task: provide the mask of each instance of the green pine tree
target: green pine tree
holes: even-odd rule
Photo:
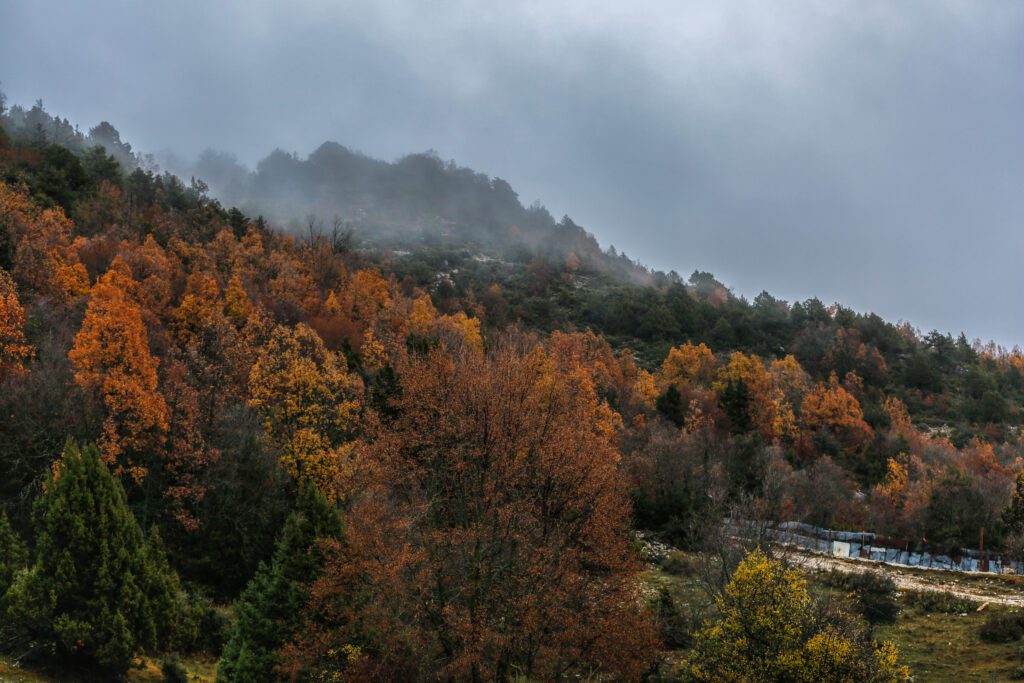
[[[0,608],[3,604],[3,596],[11,585],[18,571],[27,566],[28,552],[25,544],[10,524],[6,513],[0,513]]]
[[[245,682],[259,683],[279,680],[274,668],[279,664],[278,651],[300,624],[301,612],[308,598],[308,585],[320,575],[324,563],[316,540],[327,538],[339,538],[341,534],[341,519],[338,510],[311,487],[301,494],[296,510],[289,516],[277,545],[271,566],[262,564],[236,604],[236,623],[217,668],[219,681],[225,683]]]
[[[0,513],[0,648],[9,647],[13,642],[17,642],[18,634],[17,630],[12,627],[4,617],[7,609],[7,595],[8,591],[19,575],[27,567],[28,559],[27,547],[10,524],[5,513]]]
[[[145,565],[143,587],[146,598],[144,624],[148,627],[152,624],[152,630],[146,633],[143,642],[146,649],[152,651],[175,641],[176,628],[186,606],[179,603],[181,589],[178,576],[170,566],[162,540],[155,525],[151,531],[144,550],[144,559]]]
[[[8,618],[33,642],[43,644],[69,665],[104,670],[115,676],[125,673],[138,653],[165,645],[176,619],[174,613],[178,589],[177,578],[170,569],[155,535],[149,545],[128,507],[123,488],[102,463],[97,448],[68,443],[55,472],[47,479],[43,492],[34,506],[35,554],[30,570],[21,574],[8,593]]]

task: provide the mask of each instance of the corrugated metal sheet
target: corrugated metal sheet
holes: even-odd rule
[[[877,542],[891,543],[898,539],[883,538],[873,533],[865,532],[824,529],[800,522],[784,522],[769,532],[777,540],[819,552],[841,556],[866,557],[877,561],[900,565],[975,572],[983,571],[983,558],[987,560],[987,573],[1024,573],[1024,563],[982,553],[974,549],[961,549],[955,559],[945,554],[934,555],[926,551],[922,552],[882,545]],[[727,522],[738,533],[742,535],[745,524],[737,521]]]

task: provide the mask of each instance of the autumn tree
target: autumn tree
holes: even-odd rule
[[[907,466],[890,457],[887,462],[887,471],[885,479],[875,487],[875,491],[891,506],[896,509],[902,506],[909,484],[909,476]]]
[[[139,284],[137,291],[139,302],[145,309],[162,318],[166,317],[173,300],[180,279],[184,277],[182,265],[178,257],[158,244],[151,234],[140,244],[122,242],[116,255],[129,266],[133,277]]]
[[[32,350],[25,337],[25,312],[19,300],[13,278],[4,270],[0,268],[0,381],[9,374],[23,369],[23,362],[31,356]]]
[[[607,401],[612,408],[628,419],[653,408],[658,393],[653,376],[638,366],[628,349],[616,354],[607,340],[601,336],[589,330],[585,332],[569,333],[556,331],[551,334],[549,344],[554,358],[562,370],[583,369],[590,375],[599,397]]]
[[[275,275],[267,284],[267,306],[277,321],[286,324],[293,324],[306,320],[310,312],[315,310],[321,303],[320,294],[307,268],[295,255],[284,250],[271,251],[268,263],[263,264],[264,268],[269,267]]]
[[[787,402],[783,386],[777,385],[759,357],[738,352],[734,352],[725,366],[719,369],[714,386],[737,431],[756,430],[769,442],[796,436],[796,419],[791,405]]]
[[[409,303],[406,321],[406,330],[414,342],[422,342],[428,340],[440,340],[450,344],[465,345],[478,351],[483,351],[483,339],[481,333],[481,322],[479,318],[469,317],[463,310],[449,315],[440,315],[434,306],[429,295],[421,294]]]
[[[6,228],[7,237],[15,246],[12,264],[14,276],[23,287],[59,302],[67,302],[85,293],[88,289],[88,276],[72,246],[73,224],[59,207],[41,210],[30,202],[24,192],[0,182],[0,229]]]
[[[860,340],[860,333],[856,328],[841,328],[837,330],[832,344],[822,359],[822,366],[842,377],[849,372],[855,372],[871,385],[880,386],[886,378],[888,371],[885,361],[877,349],[870,347]]]
[[[437,317],[437,312],[428,294],[423,294],[414,298],[411,303],[408,317],[409,329],[409,333],[422,337],[429,335]]]
[[[873,437],[873,430],[864,420],[861,406],[855,397],[840,384],[834,373],[827,383],[818,383],[805,397],[800,408],[800,423],[806,438],[818,433],[823,433],[835,439],[845,452],[860,452]]]
[[[793,355],[788,355],[783,358],[773,360],[769,369],[770,380],[773,387],[781,394],[783,399],[791,406],[799,406],[804,396],[811,386],[811,380],[808,374]]]
[[[244,287],[240,275],[235,271],[228,282],[224,297],[224,311],[230,321],[238,328],[243,327],[249,319],[253,309],[253,305]]]
[[[808,683],[873,682],[900,683],[909,679],[909,670],[897,664],[898,653],[892,642],[874,643],[861,623],[842,611],[824,615],[815,605],[802,574],[755,550],[736,568],[731,580],[717,600],[720,616],[699,632],[689,662],[691,676],[697,681],[794,682]]]
[[[713,379],[716,368],[714,356],[710,348],[702,343],[695,345],[687,342],[677,347],[672,348],[662,364],[661,379],[663,383],[678,385],[683,382],[697,385],[709,385]]]
[[[440,316],[435,323],[434,332],[439,338],[450,344],[457,345],[462,345],[477,351],[483,351],[483,339],[481,333],[481,319],[467,316],[465,312],[459,310],[456,314]]]
[[[355,318],[367,324],[371,323],[390,303],[391,299],[388,283],[376,269],[366,269],[356,272],[350,279],[346,293],[351,303],[351,307]]]
[[[188,278],[185,295],[173,315],[171,327],[179,344],[184,345],[194,340],[203,326],[217,316],[221,315],[221,306],[219,302],[219,290],[215,279],[208,274],[201,272],[193,272]]]
[[[277,326],[249,374],[250,404],[263,415],[266,432],[281,452],[281,463],[296,480],[316,484],[325,495],[336,496],[340,494],[337,481],[339,464],[346,454],[345,443],[355,427],[361,408],[362,381],[348,372],[345,357],[327,349],[317,334],[305,324],[294,327]]]
[[[168,430],[168,408],[158,389],[157,361],[150,352],[148,334],[142,319],[142,310],[135,298],[137,285],[124,261],[115,260],[108,271],[92,288],[84,320],[68,355],[75,368],[75,383],[100,397],[107,412],[99,444],[106,463],[116,464],[115,471],[125,470],[137,483],[143,480],[150,465],[145,462],[145,456],[160,445]]]
[[[585,672],[637,680],[651,658],[651,624],[638,610],[635,577],[636,566],[628,540],[629,504],[617,467],[619,455],[613,443],[614,424],[610,410],[597,399],[591,379],[584,370],[558,371],[550,355],[537,345],[507,341],[488,356],[465,350],[455,354],[441,347],[402,366],[395,417],[380,424],[358,456],[345,544],[333,545],[324,577],[315,584],[310,614],[316,616],[290,652],[290,672],[388,679],[504,680],[514,674],[541,681]]]

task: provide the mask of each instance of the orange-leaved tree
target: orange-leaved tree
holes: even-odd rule
[[[99,443],[105,462],[116,465],[115,472],[125,468],[137,483],[145,477],[148,467],[144,459],[161,445],[168,430],[168,410],[163,397],[158,390],[157,361],[150,352],[148,335],[137,299],[138,283],[134,281],[127,265],[119,258],[114,260],[106,274],[92,287],[83,323],[68,355],[75,368],[75,380],[78,385],[98,396],[104,405],[106,415]]]
[[[824,433],[836,439],[841,447],[848,452],[859,452],[873,439],[874,433],[870,426],[864,421],[862,409],[857,399],[839,383],[837,376],[833,373],[827,383],[819,383],[805,396],[800,409],[800,421],[805,437],[810,437],[817,433]]]
[[[783,438],[795,438],[797,429],[792,407],[787,401],[782,387],[776,385],[774,379],[758,356],[735,352],[730,357],[729,363],[720,369],[714,387],[733,421],[742,425],[748,424],[769,441],[777,441]]]
[[[85,293],[88,289],[88,275],[72,246],[73,224],[59,207],[41,210],[30,201],[23,189],[0,182],[0,230],[7,232],[5,238],[16,245],[12,272],[21,285],[29,290],[60,302],[67,302]]]
[[[402,362],[394,416],[375,428],[357,456],[346,542],[330,546],[325,576],[314,585],[309,625],[287,651],[290,671],[349,679],[502,681],[516,675],[535,681],[585,674],[636,681],[651,662],[653,633],[641,609],[635,574],[638,567],[628,540],[630,509],[623,479],[618,475],[612,411],[596,396],[588,371],[581,367],[562,370],[539,344],[504,339],[487,356],[465,347],[453,352],[444,346]]]
[[[19,300],[14,282],[8,273],[0,267],[0,380],[12,372],[20,371],[23,367],[23,362],[32,355],[32,348],[27,342],[24,331],[25,321],[25,312]]]
[[[605,338],[589,330],[585,332],[561,332],[556,330],[551,334],[549,342],[552,356],[560,368],[569,369],[579,366],[589,373],[597,393],[625,418],[629,419],[652,409],[657,395],[657,390],[653,376],[638,366],[629,350],[625,349],[616,355],[611,346]]]

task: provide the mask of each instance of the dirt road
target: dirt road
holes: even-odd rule
[[[899,590],[927,591],[948,593],[983,604],[988,603],[1024,607],[1024,584],[1019,583],[1019,577],[1003,577],[998,575],[974,574],[944,570],[915,569],[856,558],[839,558],[829,555],[812,553],[803,549],[790,547],[786,549],[785,555],[794,564],[806,569],[826,571],[832,569],[843,572],[871,572],[887,576],[895,582]]]

